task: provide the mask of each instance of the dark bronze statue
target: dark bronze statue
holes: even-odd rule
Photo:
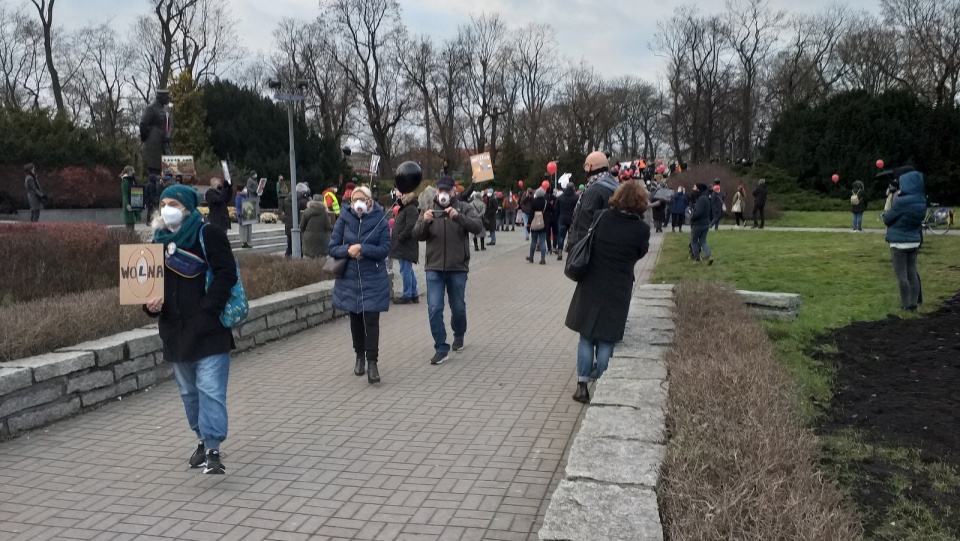
[[[162,89],[157,91],[156,101],[144,109],[139,126],[142,145],[142,159],[149,174],[158,174],[162,171],[162,155],[172,155],[173,117],[166,107],[170,102],[170,95],[168,90]]]

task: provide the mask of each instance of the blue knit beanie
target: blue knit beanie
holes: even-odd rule
[[[163,190],[161,195],[161,199],[168,198],[174,199],[178,201],[188,210],[192,212],[196,210],[199,203],[199,193],[193,188],[186,185],[173,185]]]

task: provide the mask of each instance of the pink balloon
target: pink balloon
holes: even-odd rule
[[[388,220],[388,224],[391,229],[392,229],[395,223],[395,219],[392,218]]]
[[[548,163],[546,168],[548,173],[552,175],[556,174],[557,170],[557,166],[556,162],[552,161]]]
[[[518,181],[518,186],[522,188],[524,184],[522,180]]]
[[[884,167],[884,162],[881,158],[876,161],[876,165],[878,169],[883,169]]]
[[[547,189],[548,191],[550,187],[550,183],[548,180],[544,180],[541,185],[541,188],[546,191]]]
[[[831,178],[832,182],[836,183],[839,182],[840,178],[838,174],[833,174]]]

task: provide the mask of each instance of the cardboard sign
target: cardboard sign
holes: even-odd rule
[[[470,160],[472,168],[474,182],[482,182],[489,181],[494,179],[494,175],[491,158],[489,152],[485,152],[477,155],[471,156]]]
[[[232,184],[232,181],[227,161],[222,159],[221,164],[225,182],[228,184]]]
[[[260,223],[259,214],[259,199],[255,199],[245,198],[241,204],[241,214],[238,218],[239,225],[251,225]]]
[[[265,178],[260,178],[257,190],[257,195],[262,195],[263,192],[266,186],[267,179]]]
[[[183,155],[162,156],[162,168],[165,172],[167,168],[173,170],[173,175],[192,176],[196,176],[196,168],[193,156]]]
[[[164,297],[164,260],[162,244],[144,244],[140,245],[119,245],[119,279],[120,305],[139,305],[146,304],[147,300]]]
[[[133,210],[144,210],[144,188],[140,186],[132,186],[130,189],[130,195],[129,204]]]
[[[369,169],[371,175],[374,175],[378,173],[378,168],[381,157],[373,153],[370,158],[370,162]]]

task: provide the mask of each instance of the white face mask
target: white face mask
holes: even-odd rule
[[[445,207],[449,205],[451,198],[449,193],[444,192],[440,192],[437,196],[437,200],[440,205]]]
[[[368,207],[365,201],[357,201],[353,203],[353,207],[355,211],[359,215],[363,215],[368,211]]]
[[[168,205],[161,208],[161,216],[165,224],[169,227],[175,227],[180,225],[184,217],[182,209]]]

